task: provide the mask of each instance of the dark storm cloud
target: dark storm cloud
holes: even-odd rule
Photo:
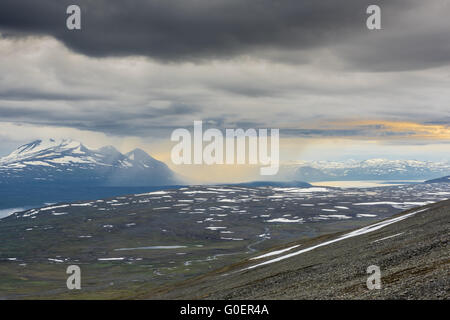
[[[57,100],[72,101],[95,100],[100,100],[105,99],[108,97],[94,94],[69,94],[46,92],[41,92],[37,90],[18,89],[10,90],[4,90],[0,89],[0,100],[11,101],[43,100],[47,100],[52,101]]]
[[[449,72],[450,52],[450,2],[446,0],[183,0],[138,1],[107,0],[0,0],[0,121],[40,126],[63,127],[121,135],[167,137],[174,128],[192,126],[193,121],[203,119],[205,127],[232,128],[281,128],[287,136],[309,137],[364,136],[396,135],[384,128],[340,128],[314,127],[315,120],[382,119],[423,123],[449,120],[448,101],[450,83]],[[382,9],[382,31],[369,31],[366,27],[366,9],[369,4],[379,4]],[[69,31],[66,27],[66,7],[76,3],[82,7],[82,31]]]
[[[176,121],[178,117],[189,114],[192,115],[200,113],[202,108],[193,106],[181,104],[174,104],[163,109],[149,108],[145,110],[138,112],[128,109],[112,109],[105,107],[98,107],[86,112],[82,112],[77,109],[67,109],[62,112],[57,112],[52,108],[41,107],[37,109],[15,106],[6,106],[0,104],[0,118],[4,121],[12,121],[36,125],[55,126],[59,127],[64,126],[83,130],[98,131],[110,134],[121,135],[125,135],[129,134],[141,136],[151,133],[155,137],[167,136],[168,132],[177,128]]]
[[[0,5],[0,28],[5,36],[50,35],[64,42],[66,46],[78,52],[94,57],[114,56],[143,55],[167,61],[194,60],[230,57],[241,54],[258,54],[266,49],[279,50],[306,50],[320,46],[337,44],[342,41],[368,32],[365,25],[367,7],[371,4],[377,4],[390,13],[385,16],[394,18],[404,10],[412,9],[416,2],[412,0],[348,0],[344,1],[330,0],[279,0],[167,0],[163,1],[113,0],[60,0],[1,0]],[[71,4],[78,4],[82,10],[82,31],[70,31],[66,29],[66,7]]]

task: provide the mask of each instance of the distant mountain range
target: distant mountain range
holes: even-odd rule
[[[123,187],[152,186],[164,186],[181,184],[181,179],[174,174],[164,163],[153,158],[142,150],[136,149],[128,153],[123,154],[113,147],[108,146],[95,150],[91,150],[78,141],[49,139],[47,140],[37,140],[20,147],[9,155],[0,159],[0,185],[55,185],[112,186]],[[362,161],[351,160],[343,162],[319,161],[298,162],[293,164],[283,166],[276,181],[310,182],[347,180],[430,180],[450,175],[450,162],[438,162],[407,160],[370,159]],[[253,182],[260,186],[274,184],[270,181]]]
[[[37,140],[20,147],[9,155],[0,159],[0,185],[39,185],[104,186],[157,186],[177,184],[177,179],[172,171],[164,163],[153,158],[141,149],[136,149],[128,153],[123,154],[113,147],[108,146],[95,150],[89,149],[79,142],[71,140],[50,140]]]
[[[370,160],[359,161],[353,160],[342,162],[319,161],[317,162],[301,162],[283,167],[283,176],[291,180],[298,180],[311,182],[324,181],[329,181],[370,180],[426,180],[448,175],[450,174],[450,162],[435,162],[427,161],[405,160],[370,159]]]

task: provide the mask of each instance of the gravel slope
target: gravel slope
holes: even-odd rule
[[[450,226],[450,200],[419,208],[425,210],[413,209],[401,213],[396,217],[413,212],[421,211],[412,216],[369,233],[332,243],[281,261],[248,270],[242,270],[266,259],[246,260],[239,263],[191,280],[158,289],[140,298],[161,299],[450,299],[449,277],[450,273],[450,252],[448,243]],[[343,232],[290,243],[282,248],[274,248],[272,251],[298,245],[300,246],[282,254],[269,257],[266,260],[332,240],[347,233]],[[366,283],[368,276],[366,269],[371,265],[378,265],[381,269],[382,288],[378,290],[368,290]]]

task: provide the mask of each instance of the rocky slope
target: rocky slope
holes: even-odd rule
[[[406,211],[377,225],[348,232],[328,235],[306,240],[301,240],[270,251],[263,255],[251,258],[196,279],[173,286],[160,288],[148,294],[145,298],[172,299],[354,299],[450,299],[450,252],[449,248],[450,212],[450,201],[444,201],[439,203]],[[368,277],[367,268],[373,264],[381,268],[381,290],[368,290],[366,283]]]

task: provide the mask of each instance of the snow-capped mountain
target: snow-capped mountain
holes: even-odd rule
[[[45,183],[56,183],[111,186],[146,186],[175,184],[176,180],[172,171],[163,163],[153,158],[142,150],[136,149],[126,154],[121,153],[113,147],[109,146],[94,150],[89,149],[79,142],[71,140],[59,140],[50,139],[46,140],[37,140],[20,147],[9,155],[0,159],[0,184]]]
[[[289,165],[284,168],[285,173],[292,179],[311,182],[318,181],[343,180],[426,180],[450,174],[450,162],[434,162],[428,161],[406,160],[371,159],[362,161],[351,160],[342,162],[318,161],[299,162],[294,164]]]

